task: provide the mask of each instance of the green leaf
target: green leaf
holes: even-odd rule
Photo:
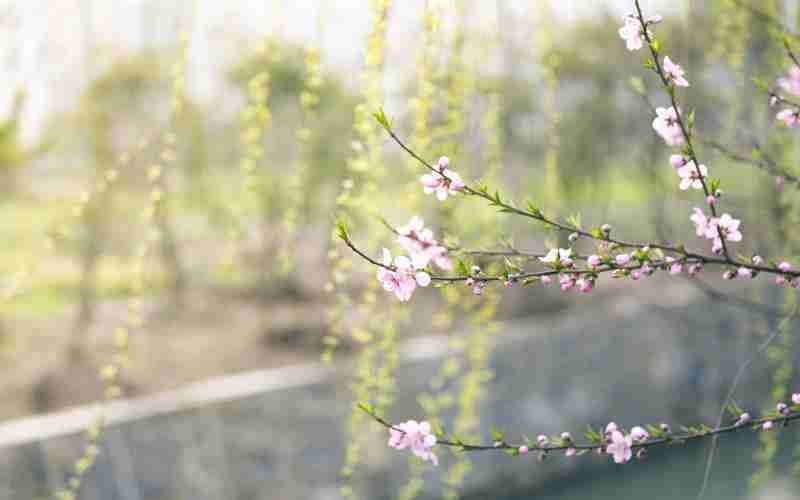
[[[387,117],[383,108],[380,108],[378,112],[373,113],[373,116],[378,122],[387,132],[391,132],[392,129],[390,121]]]
[[[687,119],[687,126],[689,131],[690,131],[694,128],[695,120],[695,111],[693,108],[689,113]]]
[[[650,45],[654,52],[658,53],[661,49],[661,44],[659,40],[657,39],[653,39]]]
[[[581,217],[580,213],[576,213],[576,214],[571,215],[567,218],[567,222],[572,226],[580,230],[581,229]]]
[[[456,268],[455,270],[457,275],[462,276],[466,276],[470,275],[469,264],[462,259],[458,259],[456,264]]]
[[[346,225],[342,220],[337,220],[335,224],[335,229],[337,237],[344,241],[349,241],[349,237]]]
[[[490,430],[493,442],[504,442],[505,440],[504,434],[496,428],[492,427]]]
[[[357,405],[361,410],[374,417],[375,415],[375,410],[373,406],[368,402],[359,402]]]
[[[538,207],[536,207],[532,201],[527,201],[526,204],[527,211],[533,216],[537,218],[541,218],[542,217],[542,213]]]

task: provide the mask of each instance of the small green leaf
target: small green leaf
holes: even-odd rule
[[[654,38],[651,43],[651,47],[653,51],[657,53],[660,52],[661,48],[661,44],[659,40]]]
[[[373,113],[373,116],[378,122],[387,132],[391,132],[392,129],[391,124],[385,113],[384,109],[380,108],[378,112]]]
[[[341,220],[337,220],[335,224],[335,229],[337,237],[344,241],[349,241],[349,237],[347,229],[345,223]]]
[[[368,402],[359,402],[357,406],[363,411],[370,415],[374,417],[375,415],[375,410],[373,406]]]

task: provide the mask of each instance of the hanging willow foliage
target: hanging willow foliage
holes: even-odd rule
[[[356,301],[352,311],[348,287],[353,266],[352,257],[341,255],[337,249],[335,229],[332,233],[332,249],[330,253],[332,280],[326,288],[335,293],[335,303],[329,312],[330,334],[326,339],[328,347],[322,358],[330,360],[334,349],[347,329],[360,349],[351,388],[354,401],[373,401],[380,411],[385,410],[393,401],[394,371],[397,363],[396,330],[393,308],[377,307],[382,297],[377,296],[378,282],[373,279],[368,280],[365,290]],[[362,214],[375,215],[375,207],[368,202],[378,193],[378,186],[386,174],[382,158],[382,139],[372,114],[383,106],[383,82],[386,34],[391,0],[371,0],[372,29],[368,37],[364,68],[361,74],[363,93],[362,102],[355,107],[354,130],[356,137],[352,145],[352,155],[347,165],[347,178],[337,199],[337,205],[342,217],[353,218]],[[347,426],[346,434],[348,438],[343,465],[340,472],[343,482],[339,493],[345,498],[355,498],[357,494],[352,482],[355,468],[359,464],[365,436],[365,415],[354,405]],[[367,243],[371,249],[375,246],[374,233],[369,230]]]

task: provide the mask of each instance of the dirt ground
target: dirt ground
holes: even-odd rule
[[[205,378],[249,370],[276,367],[319,358],[324,325],[324,304],[312,302],[281,302],[246,293],[234,294],[229,291],[206,291],[187,293],[182,309],[173,311],[156,310],[153,305],[162,301],[144,304],[145,323],[141,328],[131,331],[129,355],[132,362],[123,372],[125,395],[130,396],[165,390]],[[113,329],[125,322],[127,304],[123,301],[107,301],[99,305],[96,319],[85,338],[85,347],[77,359],[69,359],[69,332],[75,312],[73,307],[58,316],[42,320],[11,319],[3,324],[4,350],[2,355],[5,375],[0,383],[0,420],[56,410],[97,400],[103,395],[104,385],[99,372],[113,354]]]

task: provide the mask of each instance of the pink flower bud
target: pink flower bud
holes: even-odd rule
[[[574,242],[578,240],[579,236],[579,234],[575,232],[574,232],[569,235],[568,239],[570,242]]]
[[[673,168],[677,169],[684,166],[687,162],[686,158],[682,155],[678,154],[674,154],[670,156],[670,163]]]
[[[526,446],[524,445],[519,447],[519,453],[523,455],[528,453],[529,452],[529,448]]]
[[[782,192],[784,187],[785,181],[785,177],[781,176],[776,176],[775,181],[775,185],[776,189],[778,192]]]
[[[695,276],[695,275],[700,273],[703,269],[702,264],[698,263],[699,264],[693,264],[689,266],[688,271],[688,275],[691,276]]]
[[[761,256],[757,255],[755,255],[752,257],[752,261],[754,265],[759,265],[757,266],[763,265],[764,261],[764,260]]]
[[[792,402],[796,405],[800,405],[800,393],[793,393],[791,397]]]
[[[713,195],[710,195],[706,197],[706,200],[707,204],[712,205],[716,204],[718,198]]]
[[[630,262],[630,256],[627,254],[620,254],[615,257],[615,261],[617,265],[622,266]]]
[[[549,440],[547,436],[542,434],[541,434],[537,436],[537,442],[540,447],[543,447],[549,444]]]
[[[788,272],[792,270],[792,265],[785,261],[783,261],[778,264],[778,269],[784,272]]]
[[[735,277],[735,273],[733,271],[729,270],[726,270],[723,275],[723,279],[728,280],[730,280],[734,278]]]
[[[571,447],[566,449],[565,454],[566,457],[570,457],[575,456],[577,452],[576,448],[573,448]]]
[[[771,430],[774,426],[774,425],[773,421],[769,421],[769,420],[763,423],[762,428],[764,431],[768,431]]]
[[[467,278],[465,281],[465,285],[468,287],[473,287],[475,284],[475,280],[472,278]]]
[[[608,423],[605,429],[605,434],[609,434],[615,431],[618,431],[618,427],[616,423],[612,421]]]
[[[751,269],[744,267],[739,267],[737,270],[736,274],[738,278],[746,279],[750,279],[753,277],[753,273]]]
[[[652,275],[654,273],[654,269],[649,265],[650,264],[644,263],[640,269],[641,273],[648,276]]]
[[[576,284],[581,292],[585,293],[589,293],[593,290],[594,284],[593,280],[584,278],[581,278],[576,281]]]
[[[446,156],[441,156],[437,163],[440,170],[444,169],[449,167],[449,158]]]
[[[567,442],[571,442],[572,441],[572,437],[570,433],[568,432],[562,432],[560,438],[561,436],[561,439]]]
[[[649,433],[645,429],[640,426],[636,426],[631,429],[631,436],[634,441],[646,441],[649,437]]]
[[[544,285],[548,285],[552,283],[552,278],[548,275],[546,275],[541,277],[541,281]]]
[[[737,426],[745,425],[751,422],[752,419],[749,413],[745,412],[739,416],[739,418],[736,423]]]
[[[512,280],[508,280],[504,281],[504,286],[507,288],[511,288],[515,285],[514,284]]]
[[[602,259],[597,255],[592,255],[588,257],[587,261],[588,265],[592,267],[596,267],[600,265],[602,263]]]
[[[788,407],[785,403],[781,402],[779,402],[776,406],[777,412],[785,416],[789,414],[790,412],[789,408]]]
[[[632,280],[639,280],[641,277],[641,272],[638,270],[633,270],[630,275]]]
[[[674,262],[670,267],[669,272],[672,275],[676,275],[681,273],[682,271],[682,264],[678,262]]]

